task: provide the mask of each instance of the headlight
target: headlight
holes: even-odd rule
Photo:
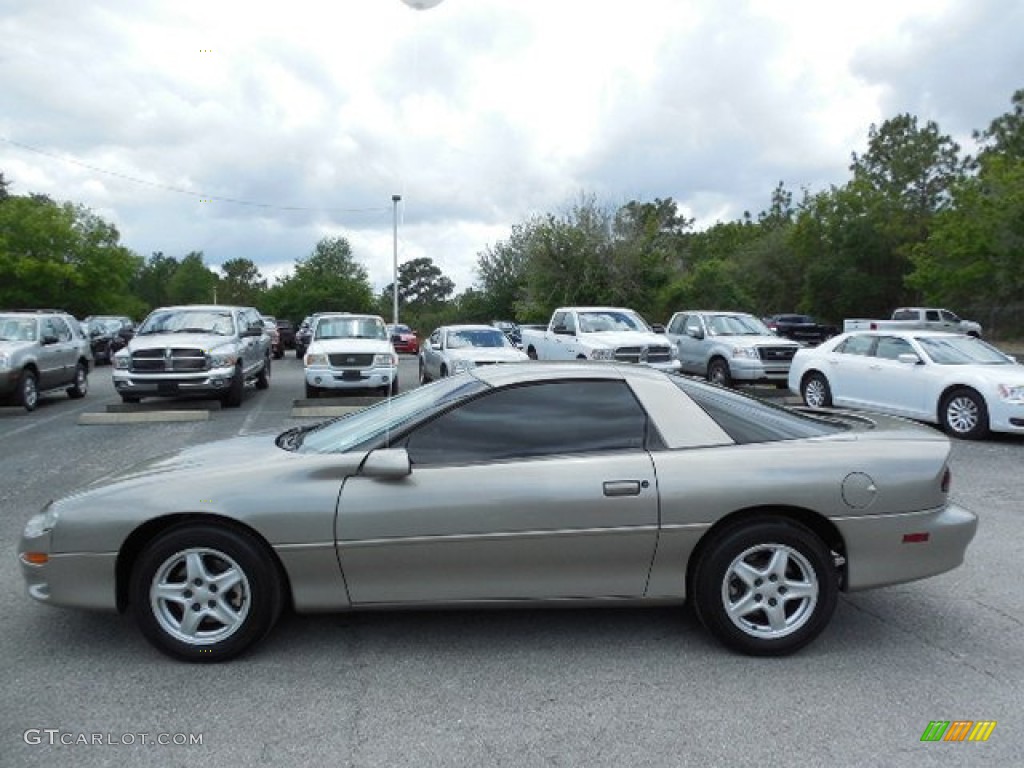
[[[25,526],[24,533],[24,538],[36,538],[48,532],[54,528],[58,519],[58,514],[51,501],[44,509],[41,513],[35,515],[28,520]]]
[[[458,359],[453,361],[452,366],[452,371],[455,373],[463,372],[475,366],[471,360]]]
[[[113,364],[115,369],[120,370],[130,370],[130,355],[126,352],[119,352],[115,354]]]
[[[317,366],[328,366],[328,358],[327,354],[321,353],[311,353],[304,356],[304,363],[306,367]]]
[[[997,388],[1000,398],[1009,402],[1024,402],[1024,385],[1009,385],[999,384]]]
[[[732,350],[732,357],[743,357],[753,359],[759,359],[759,354],[757,349],[752,347],[734,347]]]
[[[375,366],[382,366],[393,367],[397,365],[397,361],[395,357],[389,353],[384,353],[374,355],[373,364]]]
[[[209,364],[211,368],[216,368],[233,367],[238,361],[238,354],[233,350],[228,350],[212,350],[208,355]]]
[[[590,359],[595,360],[610,361],[615,359],[615,353],[613,349],[595,349],[590,352]]]

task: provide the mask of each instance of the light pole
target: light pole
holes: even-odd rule
[[[401,200],[401,195],[392,194],[393,210],[393,324],[397,326],[399,319],[399,293],[398,270],[398,204]]]

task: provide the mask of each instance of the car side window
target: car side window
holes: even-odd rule
[[[898,359],[899,355],[908,353],[915,354],[913,348],[908,341],[902,338],[884,336],[879,338],[874,353],[875,357],[886,359],[894,360]]]
[[[697,332],[701,331],[701,323],[700,316],[696,315],[687,316],[685,320],[685,324],[684,328],[686,333]]]
[[[957,315],[947,310],[941,310],[940,314],[943,320],[944,321],[952,323],[959,323],[960,319]]]
[[[72,340],[72,334],[69,326],[61,317],[54,317],[50,319],[55,334],[61,342],[68,342]]]
[[[668,328],[668,333],[676,335],[682,334],[687,315],[676,315],[671,321]]]
[[[436,329],[429,337],[429,344],[439,344],[441,337],[441,333],[440,329]]]
[[[568,331],[572,333],[576,333],[576,326],[574,314],[570,312],[556,312],[552,319],[552,329],[562,326]]]
[[[851,336],[838,346],[835,351],[843,354],[863,356],[869,355],[874,341],[874,337],[868,336]]]
[[[936,310],[926,310],[926,320],[930,322],[940,321],[940,313]]]
[[[627,385],[621,381],[561,381],[511,387],[484,394],[417,428],[403,440],[413,465],[462,464],[559,455],[644,449],[647,433],[647,416]]]

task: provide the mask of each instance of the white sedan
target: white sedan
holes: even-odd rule
[[[841,334],[817,347],[798,350],[790,368],[788,387],[810,407],[850,406],[910,418],[940,425],[948,434],[965,439],[980,439],[991,431],[1024,434],[1024,366],[980,339],[952,333],[920,331],[866,331]]]
[[[529,360],[527,354],[513,345],[502,331],[490,325],[454,325],[437,328],[421,347],[419,359],[419,382],[424,383],[468,370],[479,366],[500,363],[519,362]]]

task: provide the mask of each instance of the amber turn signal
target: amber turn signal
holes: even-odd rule
[[[49,555],[47,553],[37,552],[26,552],[21,554],[21,559],[25,562],[32,565],[43,565],[47,563],[49,559]]]

